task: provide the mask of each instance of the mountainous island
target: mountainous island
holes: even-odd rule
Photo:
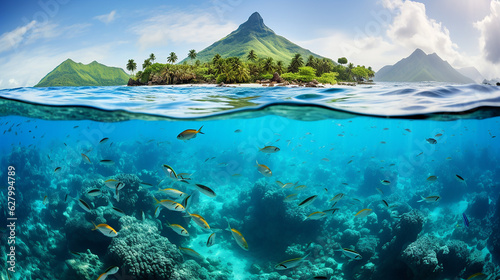
[[[235,57],[246,59],[249,52],[252,50],[261,57],[271,57],[275,61],[282,61],[286,64],[289,63],[295,54],[299,54],[305,58],[311,55],[317,58],[324,58],[316,54],[293,43],[287,39],[278,35],[271,29],[265,25],[263,19],[259,13],[255,12],[250,16],[246,22],[240,25],[238,29],[196,54],[196,58],[202,62],[209,62],[216,54],[220,54],[222,58]],[[189,61],[189,57],[180,62]]]
[[[44,77],[40,81],[35,87],[71,86],[111,86],[126,85],[129,79],[129,75],[122,69],[117,67],[109,67],[94,61],[86,65],[81,63],[77,63],[70,59],[67,59]]]
[[[420,49],[416,49],[410,56],[401,60],[395,64],[390,66],[385,66],[378,71],[375,75],[374,80],[384,82],[419,82],[430,81],[454,83],[475,83],[472,79],[465,76],[460,73],[447,62],[443,60],[435,53],[428,55]]]

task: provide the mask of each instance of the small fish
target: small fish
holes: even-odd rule
[[[62,168],[60,167],[56,167],[54,171],[54,173],[56,173],[60,171],[61,171]]]
[[[143,210],[141,210],[141,216],[143,222],[144,220],[145,222],[146,218],[145,214]]]
[[[187,141],[196,137],[198,133],[199,134],[205,134],[200,130],[204,127],[202,125],[199,130],[192,129],[188,129],[180,133],[177,137],[177,139],[185,141]]]
[[[162,167],[163,170],[166,175],[170,178],[174,179],[178,179],[178,177],[176,173],[173,168],[165,164],[163,164]]]
[[[380,180],[381,184],[385,185],[389,185],[392,183],[388,180]]]
[[[381,190],[383,189],[381,189],[377,187],[376,186],[376,190],[382,195],[384,195],[384,192]]]
[[[231,232],[233,237],[236,242],[243,250],[248,251],[249,249],[247,242],[243,236],[238,230],[231,228],[231,227],[228,220],[228,230]]]
[[[210,230],[210,227],[206,220],[200,215],[196,214],[189,214],[192,219],[195,223],[197,225],[203,229],[208,230]]]
[[[426,141],[430,144],[437,144],[437,140],[432,138],[427,138]]]
[[[239,129],[237,129],[233,132],[236,133],[240,133],[243,131]]]
[[[191,200],[191,195],[189,195],[183,199],[182,204],[186,210],[187,211],[191,204],[192,198]]]
[[[175,198],[181,198],[187,196],[187,194],[183,192],[176,189],[170,188],[166,188],[164,189],[158,189],[158,191],[160,191],[164,193],[170,197]]]
[[[112,160],[106,159],[104,159],[100,161],[100,164],[108,166],[112,166],[116,163]]]
[[[462,214],[465,227],[467,227],[468,229],[469,225],[469,221],[465,213]]]
[[[92,189],[88,191],[87,192],[88,195],[94,197],[102,195],[102,193],[101,189],[97,188],[93,188],[95,189]]]
[[[313,196],[307,198],[298,204],[299,207],[305,207],[313,203],[313,202],[317,197],[317,195],[313,195]]]
[[[241,174],[237,173],[233,174],[230,176],[235,177],[241,177]]]
[[[446,160],[451,160],[452,158],[451,157],[447,157]]]
[[[465,179],[459,175],[457,174],[455,175],[457,180],[460,182],[465,182]]]
[[[91,213],[92,211],[91,207],[83,200],[81,199],[77,200],[79,201],[79,204],[81,208],[87,212]]]
[[[82,153],[81,154],[82,158],[84,162],[87,162],[91,164],[92,163],[88,156]]]
[[[103,138],[98,142],[101,144],[107,143],[106,142],[110,139],[106,137],[104,138]]]
[[[444,134],[439,133],[434,136],[436,137],[440,137]]]
[[[482,279],[486,279],[487,277],[488,276],[482,273],[476,273],[472,275],[467,278],[467,280],[472,279],[477,280]]]
[[[111,209],[114,214],[119,216],[121,217],[126,215],[123,210],[120,209],[115,207],[112,207]]]
[[[362,218],[366,217],[372,213],[374,211],[371,209],[363,209],[361,210],[355,214],[355,217]]]
[[[362,258],[362,256],[357,252],[353,250],[345,248],[342,248],[340,247],[339,251],[343,251],[341,252],[346,256],[351,259],[357,260],[361,260]]]
[[[347,165],[348,164],[352,163],[352,161],[354,160],[352,160],[348,161]]]
[[[429,203],[433,203],[438,201],[440,200],[440,196],[431,196],[425,197],[425,198],[421,196],[422,199],[417,202],[424,202],[424,201]]]
[[[48,196],[46,195],[43,199],[42,203],[45,205],[48,203],[48,198],[47,200]]]
[[[300,185],[298,186],[297,186],[293,189],[296,190],[302,190],[308,187],[305,185]]]
[[[216,193],[210,188],[206,186],[199,184],[195,184],[196,189],[202,193],[203,194],[209,197],[216,197]]]
[[[300,258],[296,258],[284,261],[276,265],[275,264],[275,269],[278,270],[284,270],[296,267],[300,265],[309,255],[308,253],[306,256]]]
[[[66,194],[65,197],[64,202],[68,201],[67,200],[67,198],[69,194]]]
[[[170,210],[180,212],[185,211],[185,207],[182,205],[174,201],[166,199],[159,201],[158,199],[154,198],[156,201],[155,205],[156,204],[159,204]]]
[[[341,209],[339,208],[333,208],[325,210],[321,211],[328,215],[333,215]]]
[[[197,252],[192,249],[183,247],[179,247],[180,251],[184,254],[191,256],[191,257],[203,259],[203,256]]]
[[[275,153],[281,150],[278,147],[274,146],[266,146],[262,148],[259,148],[260,151],[266,153]]]
[[[257,170],[265,177],[270,177],[272,176],[272,172],[269,167],[265,166],[267,165],[259,164],[257,160],[256,162],[257,164]]]
[[[98,230],[104,235],[108,237],[115,237],[119,234],[112,227],[106,224],[101,224],[97,225],[96,226],[94,222],[91,223],[95,226],[94,227],[92,230]]]
[[[213,246],[215,243],[215,241],[216,233],[212,233],[209,237],[207,241],[206,246],[209,247]]]
[[[382,200],[383,205],[387,207],[387,208],[391,208],[386,200]]]
[[[416,156],[417,157],[423,154],[423,152],[420,153]]]
[[[158,218],[158,217],[160,213],[162,208],[159,206],[158,205],[155,209],[154,213],[154,217],[157,218]]]
[[[344,196],[344,194],[342,193],[340,193],[336,195],[331,199],[328,201],[333,201],[337,202],[341,200]]]
[[[312,220],[318,220],[324,218],[327,214],[325,212],[319,211],[315,211],[317,212],[314,212],[310,214],[306,217],[306,221],[307,219]]]
[[[412,131],[409,129],[405,129],[406,131],[411,133]]]
[[[145,182],[142,182],[140,183],[141,187],[142,187],[147,189],[153,187],[153,185]]]
[[[181,225],[175,224],[170,224],[167,220],[167,227],[170,227],[173,231],[182,236],[189,236],[189,234],[187,230],[183,227]]]
[[[328,162],[331,161],[327,158],[322,158],[321,160]]]
[[[426,179],[427,181],[432,182],[437,180],[437,176],[432,175],[430,176]]]
[[[326,280],[330,279],[326,276],[317,275],[319,276],[315,276],[309,279],[313,280]]]
[[[285,197],[283,201],[286,202],[292,202],[296,200],[297,200],[298,196],[297,198],[298,194],[291,194],[289,195],[286,197]]]

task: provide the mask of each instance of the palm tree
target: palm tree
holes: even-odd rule
[[[246,82],[250,79],[249,70],[243,65],[242,64],[238,64],[237,68],[234,71],[234,77],[236,82]]]
[[[215,54],[212,60],[213,64],[215,64],[221,59],[221,55],[217,53],[218,54]]]
[[[152,52],[149,57],[149,59],[153,64],[156,58],[154,54]]]
[[[349,63],[347,66],[347,75],[348,79],[350,79],[352,72],[353,67],[354,69],[354,65],[353,63]]]
[[[264,71],[266,71],[268,73],[273,71],[274,67],[273,59],[272,57],[268,57],[264,62],[264,68],[263,66]]]
[[[129,59],[126,67],[132,74],[133,75],[135,70],[137,69],[137,65],[133,59]]]
[[[152,65],[151,61],[150,59],[146,59],[143,64],[142,67],[143,69],[147,68],[147,67]]]
[[[313,55],[309,55],[307,61],[306,66],[309,66],[315,68],[316,63],[315,58]]]
[[[195,50],[194,49],[190,49],[192,50],[189,50],[188,57],[192,60],[194,60],[196,58],[197,54]]]
[[[251,50],[250,51],[247,57],[248,60],[255,61],[257,58],[257,56],[254,50],[253,49]]]
[[[176,52],[171,52],[167,59],[167,62],[173,64],[177,61],[178,58],[176,54],[174,53]]]
[[[289,72],[293,72],[294,73],[298,72],[300,66],[301,68],[304,64],[301,54],[296,53],[288,68]]]
[[[276,66],[276,71],[279,72],[277,73],[281,75],[284,71],[283,62],[281,61],[277,61]]]

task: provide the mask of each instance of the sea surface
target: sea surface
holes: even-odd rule
[[[0,90],[0,187],[1,253],[5,260],[0,279],[251,279],[385,279],[500,279],[500,87],[484,85],[455,85],[432,83],[379,83],[354,87],[310,88],[266,87],[219,87],[201,86],[15,88]]]

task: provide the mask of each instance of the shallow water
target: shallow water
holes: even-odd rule
[[[111,87],[83,88],[16,89],[0,91],[2,106],[0,121],[2,184],[7,186],[8,165],[15,167],[16,231],[16,273],[10,273],[12,279],[95,279],[110,266],[119,266],[119,271],[106,279],[310,279],[315,276],[326,276],[332,279],[465,279],[480,271],[493,280],[500,275],[500,222],[499,181],[500,129],[498,113],[500,91],[495,87],[474,85],[462,86],[427,84],[408,85],[382,84],[348,89],[226,88]],[[169,198],[159,188],[174,188],[193,196],[187,212],[202,215],[210,226],[210,231],[201,229],[184,213],[163,208],[157,218],[155,200]],[[243,250],[229,231],[226,219],[243,235],[248,245],[248,251]],[[112,238],[93,230],[92,222],[110,225],[119,234]],[[281,270],[274,268],[279,262],[308,255],[298,266]],[[104,181],[112,178],[126,183],[116,200],[116,191],[106,187]],[[178,140],[177,135],[187,129],[198,129],[204,132],[187,141]],[[187,180],[171,180],[164,172],[162,164],[169,165]],[[318,220],[304,220],[312,212],[339,209]],[[338,247],[352,249],[361,255],[361,260],[350,260]],[[167,222],[185,227],[190,237],[181,236],[167,226]],[[206,185],[217,194],[210,198],[196,188],[195,183]],[[272,176],[267,178],[257,170],[256,161],[270,168]],[[268,154],[258,150],[266,145],[279,147],[279,152]],[[190,256],[173,245],[196,250],[202,257]],[[299,207],[299,202],[316,195],[316,199],[309,206]],[[124,218],[113,214],[110,204],[126,212]],[[92,197],[86,192],[93,188],[102,189],[103,195]],[[87,213],[78,203],[78,199],[85,200],[93,211]],[[215,246],[206,247],[211,232],[216,232]],[[428,196],[440,196],[439,202],[418,202]],[[355,216],[361,209],[371,209],[372,213],[366,217]],[[340,193],[345,195],[335,205],[331,198]],[[0,216],[5,222],[9,214],[4,206]],[[7,191],[1,193],[2,205],[7,205]],[[283,202],[290,194],[297,194],[297,200]],[[113,160],[113,166],[100,163],[102,159]],[[2,235],[6,238],[11,231],[3,226]],[[469,220],[469,227],[464,224],[463,212]],[[8,254],[8,246],[1,246],[2,253]]]

